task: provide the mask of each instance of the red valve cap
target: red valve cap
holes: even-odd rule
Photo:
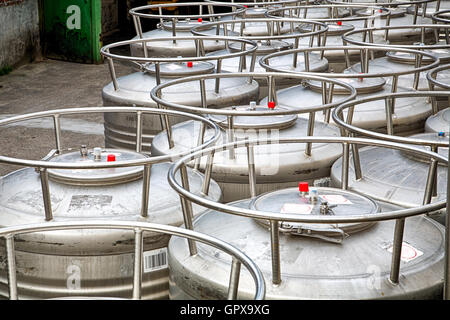
[[[299,191],[302,192],[308,192],[309,190],[308,182],[300,182],[299,185]]]
[[[274,109],[275,107],[275,102],[273,101],[269,101],[268,104],[268,108],[270,109]]]
[[[342,25],[342,21],[337,21],[337,25],[340,26]]]
[[[202,18],[198,18],[198,22],[202,22],[203,21]]]
[[[107,162],[112,162],[116,160],[116,158],[114,154],[108,154],[107,158]]]
[[[188,61],[187,63],[187,67],[192,68],[193,66],[193,62],[192,61]]]

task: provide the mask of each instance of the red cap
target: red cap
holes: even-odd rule
[[[381,9],[379,9],[379,12],[382,13],[384,11]]]
[[[275,102],[273,101],[269,101],[268,104],[268,108],[270,109],[274,109],[275,107]]]
[[[114,154],[108,154],[107,157],[107,162],[112,162],[116,160],[116,158]]]
[[[308,192],[309,190],[308,182],[300,182],[299,185],[299,191],[302,192]]]
[[[243,6],[246,8],[248,8],[248,6],[246,5]]]
[[[193,62],[192,61],[188,61],[187,63],[187,67],[191,68],[192,66],[193,68]]]
[[[342,25],[342,21],[337,21],[337,25],[340,26]]]
[[[203,21],[202,18],[198,18],[198,22],[202,22]]]

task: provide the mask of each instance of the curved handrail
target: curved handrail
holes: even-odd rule
[[[337,143],[343,146],[343,158],[341,186],[344,190],[348,190],[349,159],[350,147],[358,145],[383,147],[403,151],[431,159],[433,166],[438,162],[442,162],[448,165],[448,159],[436,153],[400,143],[396,143],[389,141],[361,138],[337,137],[310,137],[270,139],[257,139],[236,141],[204,149],[190,154],[180,159],[171,166],[168,173],[169,184],[184,199],[185,203],[192,205],[191,202],[209,209],[249,218],[269,220],[271,225],[272,279],[273,284],[279,284],[281,280],[280,255],[278,234],[280,221],[308,223],[341,223],[372,222],[396,219],[394,238],[394,250],[392,258],[390,281],[395,284],[399,284],[399,276],[401,252],[401,247],[405,222],[405,218],[445,208],[446,204],[446,199],[432,203],[428,202],[418,207],[378,213],[339,216],[331,215],[303,215],[262,211],[238,207],[228,204],[224,204],[197,196],[183,187],[189,184],[187,177],[183,177],[182,184],[175,180],[175,173],[182,168],[189,162],[207,156],[208,160],[208,168],[214,164],[214,154],[233,148],[245,147],[247,151],[247,157],[249,172],[249,190],[256,190],[254,146],[293,143]],[[425,193],[429,192],[433,185],[434,172],[430,170]],[[192,226],[192,220],[189,216],[185,224]],[[195,253],[196,249],[193,244],[190,249]],[[251,193],[253,198],[257,195]]]
[[[69,108],[38,112],[16,116],[0,120],[0,128],[7,125],[27,120],[49,117],[53,118],[56,147],[53,153],[58,154],[63,150],[61,144],[61,135],[60,120],[62,115],[101,113],[132,113],[136,114],[136,151],[141,153],[142,145],[143,115],[148,114],[152,114],[159,115],[164,126],[168,134],[169,147],[172,148],[171,132],[172,128],[169,124],[168,116],[178,116],[193,120],[198,121],[203,125],[212,129],[214,133],[209,139],[199,141],[198,145],[189,150],[177,152],[166,156],[145,157],[142,159],[117,161],[111,162],[54,162],[43,160],[31,160],[4,156],[0,154],[0,163],[10,164],[28,167],[33,167],[39,172],[41,181],[41,189],[44,203],[45,219],[49,222],[53,217],[48,179],[48,169],[99,169],[143,166],[143,186],[141,210],[141,215],[145,217],[148,213],[149,188],[148,185],[150,180],[151,166],[158,163],[169,162],[188,153],[193,150],[199,150],[217,142],[220,137],[220,132],[217,124],[203,117],[178,111],[152,108],[138,107],[111,106],[105,107]]]
[[[61,222],[51,222],[10,227],[0,228],[0,238],[4,238],[6,243],[6,251],[8,275],[9,298],[12,300],[18,300],[18,292],[15,257],[14,238],[17,235],[27,234],[37,232],[43,232],[61,230],[88,229],[104,229],[129,230],[134,231],[135,237],[132,299],[141,299],[142,283],[143,239],[143,232],[147,231],[183,237],[192,240],[198,241],[216,248],[226,253],[232,257],[233,261],[230,273],[230,279],[227,299],[236,299],[238,294],[239,284],[240,266],[243,265],[247,268],[255,283],[255,293],[253,297],[256,300],[262,300],[265,296],[265,284],[263,275],[256,264],[244,253],[235,247],[217,238],[191,230],[178,227],[145,222],[117,221],[93,221],[84,222],[75,222],[71,221]]]
[[[446,70],[450,70],[450,64],[446,64],[446,65],[439,66],[429,71],[426,76],[430,84],[430,89],[434,90],[435,85],[436,86],[441,87],[441,88],[450,90],[450,84],[437,80],[436,77],[439,72]]]

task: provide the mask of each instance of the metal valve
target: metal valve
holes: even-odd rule
[[[81,145],[80,149],[80,153],[82,157],[87,157],[88,155],[88,150],[86,145]]]

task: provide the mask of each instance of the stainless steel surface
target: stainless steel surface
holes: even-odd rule
[[[179,197],[167,184],[167,173],[172,157],[149,157],[128,151],[112,150],[116,155],[116,161],[83,161],[80,151],[64,153],[67,149],[61,148],[61,153],[45,160],[37,161],[0,156],[0,163],[19,164],[29,167],[11,173],[1,178],[0,204],[3,213],[0,222],[1,227],[15,226],[51,220],[59,222],[68,221],[90,221],[96,219],[106,221],[145,221],[178,226],[183,223]],[[74,279],[82,273],[82,291],[94,296],[109,295],[125,296],[130,288],[126,283],[131,275],[133,260],[133,234],[126,231],[78,230],[27,234],[19,236],[15,244],[17,269],[18,295],[22,298],[30,299],[58,297],[62,295],[76,295],[80,293],[76,289],[80,283]],[[110,112],[149,113],[166,115],[183,113],[164,110],[144,108],[114,107],[107,108],[97,107],[46,111],[0,120],[0,126],[17,123],[24,120],[51,117],[57,113],[61,118],[66,115]],[[143,287],[142,297],[148,299],[162,299],[168,297],[168,268],[163,265],[161,269],[147,269],[142,278]],[[143,248],[146,252],[167,247],[168,238],[157,234],[146,233],[143,238]],[[201,192],[204,175],[188,169],[192,192]],[[0,294],[6,296],[6,265],[2,263],[0,267]],[[221,198],[220,187],[211,180],[208,196],[217,200]],[[151,173],[149,177],[149,189],[143,180],[135,176],[136,171],[142,176],[142,166],[148,168],[151,164]],[[199,146],[203,148],[217,140],[214,134],[201,142]],[[201,117],[184,114],[217,129],[215,124]],[[198,214],[200,207],[194,206],[194,214]],[[50,179],[45,178],[47,172],[51,173]],[[96,183],[92,177],[99,179],[101,183]],[[32,141],[23,141],[25,146]],[[112,175],[114,179],[109,179],[108,174]],[[128,177],[131,171],[133,178]],[[115,176],[118,171],[123,173]],[[141,295],[136,292],[135,297]]]
[[[294,79],[323,81],[329,83],[339,84],[347,90],[347,95],[342,96],[331,103],[313,102],[304,111],[278,107],[271,109],[259,104],[255,109],[240,105],[233,108],[214,109],[209,107],[209,103],[200,108],[177,104],[157,98],[158,93],[173,85],[209,77],[234,77],[236,74],[216,74],[175,80],[159,86],[152,91],[152,97],[159,103],[165,107],[203,114],[222,122],[221,142],[227,142],[249,138],[266,137],[277,137],[282,138],[308,135],[325,136],[339,136],[339,131],[335,126],[320,122],[314,121],[314,113],[321,112],[336,105],[341,101],[351,100],[356,91],[350,86],[336,80],[328,80],[321,77],[298,75],[288,75]],[[253,151],[258,163],[255,167],[256,177],[256,192],[262,192],[294,185],[300,180],[307,180],[311,182],[315,179],[328,176],[328,167],[341,152],[340,145],[312,144],[305,144],[266,146],[256,146]],[[221,186],[224,194],[224,201],[231,201],[249,196],[249,175],[246,150],[235,150],[231,148],[224,152],[220,152],[214,155],[212,166],[211,175]],[[197,141],[201,127],[189,122],[173,125],[173,139],[177,141],[180,149],[188,148]],[[155,136],[152,146],[152,154],[167,154],[178,149],[169,150],[165,132]],[[255,76],[271,78],[275,84],[274,89],[276,90],[277,78],[285,77],[286,73],[241,73],[241,77]],[[200,170],[206,170],[210,165],[205,157],[198,162]],[[300,112],[310,116],[307,120],[303,118],[295,119]],[[230,116],[233,120],[230,127]]]
[[[280,143],[319,142],[355,144],[382,147],[425,156],[448,164],[448,159],[435,153],[388,141],[358,138],[306,137],[285,139],[258,139],[235,142],[208,148],[184,157],[174,163],[169,173],[169,183],[177,192],[188,200],[206,207],[212,209],[195,220],[194,229],[217,234],[231,242],[238,243],[246,251],[255,253],[254,259],[269,276],[273,265],[281,262],[281,270],[285,270],[280,285],[268,287],[267,298],[297,298],[305,292],[304,298],[364,298],[368,299],[381,298],[412,298],[416,295],[422,298],[435,298],[442,293],[442,269],[444,264],[443,227],[424,216],[418,216],[430,210],[442,209],[446,203],[445,199],[432,204],[423,205],[412,209],[395,209],[389,208],[387,212],[339,216],[333,215],[318,215],[271,212],[262,212],[249,208],[249,199],[232,204],[223,204],[202,199],[192,194],[172,178],[182,165],[199,157],[225,150],[232,146],[239,148],[255,145]],[[254,222],[249,218],[270,220],[272,224],[279,221],[309,223],[324,223],[381,222],[368,230],[350,236],[339,246],[306,239],[299,242],[306,245],[290,244],[292,237],[280,237],[280,245],[272,240],[272,248],[269,252],[269,235],[267,230],[248,225]],[[184,270],[172,277],[172,282],[179,285],[171,288],[171,295],[180,298],[213,295],[213,291],[209,291],[205,294],[204,286],[214,287],[218,292],[222,286],[222,280],[219,275],[213,283],[193,287],[183,283],[182,276],[195,277],[199,283],[204,283],[204,272],[199,275],[198,266],[208,263],[208,271],[215,273],[231,263],[212,252],[206,252],[198,245],[198,261],[194,264],[182,264],[182,258],[185,253],[180,250],[171,252],[174,270]],[[391,256],[388,250],[391,244],[392,234],[397,239],[404,228],[399,228],[393,233],[393,223],[384,220],[402,219],[406,218],[412,228],[405,227],[405,240],[417,250],[414,261],[405,262],[400,260],[404,256]],[[391,286],[386,279],[398,272],[402,275],[399,286]],[[336,257],[345,252],[346,244],[351,246],[348,256],[330,261],[329,256]],[[363,248],[361,254],[356,254],[366,241],[373,249]],[[376,280],[377,287],[367,285],[368,278]],[[342,278],[336,282],[328,276],[331,272],[334,278],[342,274]],[[320,263],[320,258],[309,257],[308,253],[314,256],[318,255],[328,262]],[[336,251],[325,253],[320,249],[329,247]],[[311,282],[304,285],[296,286],[300,282],[307,281],[309,275]],[[302,252],[301,261],[311,262],[304,264],[296,263]],[[390,260],[399,270],[390,270]],[[282,258],[278,258],[273,249],[279,250]],[[176,243],[171,241],[169,248],[176,248]],[[276,273],[271,276],[276,284]],[[420,228],[424,228],[425,232],[416,232]],[[225,213],[235,215],[240,217],[231,217]],[[379,256],[375,251],[382,253],[384,257]],[[298,274],[304,268],[307,272]],[[353,273],[353,268],[361,268]],[[418,266],[423,263],[431,265]],[[431,255],[428,259],[425,252]],[[319,261],[317,266],[313,261]],[[379,267],[374,270],[368,268]]]
[[[343,52],[348,49],[353,50],[361,57],[361,61],[350,66],[341,73],[320,73],[312,71],[302,73],[340,79],[355,87],[360,98],[397,91],[406,92],[413,88],[415,76],[426,82],[425,72],[430,70],[439,65],[439,59],[431,54],[415,50],[396,48],[363,46],[359,47],[351,46],[341,46],[337,47],[326,47],[304,48],[276,53],[265,56],[259,62],[267,71],[297,73],[292,66],[292,61],[290,66],[281,65],[277,63],[277,58],[284,57],[291,61],[295,55],[302,56],[307,52],[316,53],[323,51],[339,51]],[[396,132],[405,134],[423,131],[424,122],[432,113],[432,105],[426,98],[416,97],[397,100],[392,108],[395,114],[393,124]],[[308,103],[319,103],[321,96],[318,90],[322,90],[319,82],[307,81],[305,85],[281,90],[277,93],[278,102],[284,107],[301,109],[307,107]],[[383,100],[376,100],[369,103],[361,104],[353,111],[353,125],[363,128],[377,130],[382,130],[386,125],[385,105]],[[420,57],[420,61],[429,60],[427,64],[409,65],[390,62],[383,58],[368,59],[372,56],[380,56],[388,52],[395,54],[407,54]],[[327,90],[331,99],[336,99],[343,90],[338,85]],[[296,96],[301,92],[309,98],[301,102]],[[326,115],[318,114],[318,120],[327,121]],[[265,103],[267,99],[261,101]]]
[[[216,72],[213,61],[225,61],[236,58],[240,59],[245,55],[254,53],[257,47],[256,43],[246,40],[227,37],[193,37],[161,38],[146,39],[147,44],[162,40],[183,39],[198,46],[200,42],[210,39],[225,44],[236,43],[243,46],[239,51],[227,51],[215,56],[207,56],[203,53],[196,57],[182,57],[174,58],[154,57],[146,58],[124,55],[112,54],[110,50],[136,43],[144,40],[133,40],[116,43],[103,47],[101,51],[102,55],[117,62],[124,62],[139,66],[140,71],[119,78],[115,78],[115,73],[111,71],[112,82],[103,88],[102,95],[104,105],[120,105],[154,107],[159,107],[150,97],[150,90],[157,85],[173,79],[192,75]],[[216,107],[223,107],[238,103],[246,103],[257,98],[259,90],[258,83],[235,78],[236,79],[224,79],[219,83],[210,80],[205,82],[206,91],[195,82],[185,86],[175,86],[170,92],[166,91],[164,97],[169,100],[196,106],[201,103],[202,98],[199,93],[200,89]],[[138,123],[137,119],[126,114],[105,114],[105,128],[106,146],[109,147],[136,150],[136,131]],[[142,115],[142,150],[148,153],[154,135],[164,129],[164,119],[156,115]],[[171,124],[187,120],[181,117],[172,116],[168,118]]]
[[[181,15],[175,12],[171,14],[163,9],[175,6],[169,3],[164,3],[142,6],[131,9],[129,13],[133,18],[135,25],[137,36],[132,39],[147,39],[167,37],[189,37],[193,35],[188,31],[194,26],[213,21],[228,18],[234,19],[247,10],[242,4],[223,3],[187,2],[189,3],[177,3],[176,6],[184,8],[188,7],[199,14]],[[136,42],[130,45],[130,49],[133,56],[158,56],[175,57],[179,56],[188,57],[193,57],[197,55],[197,47],[192,41],[166,39],[150,43]],[[143,32],[141,25],[141,19],[148,19],[159,20],[156,29],[145,32]],[[207,52],[219,50],[224,48],[224,44],[216,41],[205,41],[204,48]],[[209,35],[224,35],[223,30],[215,30]]]
[[[144,232],[160,234],[167,236],[175,236],[179,239],[184,238],[197,241],[208,246],[212,246],[221,252],[231,256],[233,260],[245,266],[247,271],[253,279],[254,283],[254,292],[253,299],[260,300],[265,298],[265,286],[264,279],[260,270],[247,256],[236,248],[216,238],[190,230],[153,223],[141,222],[112,221],[108,222],[93,220],[88,222],[73,222],[75,221],[28,224],[22,226],[5,228],[0,231],[0,237],[5,238],[8,244],[7,251],[10,263],[8,265],[12,275],[19,271],[15,267],[14,262],[17,258],[17,253],[14,248],[14,239],[26,234],[35,233],[41,233],[81,230],[103,230],[108,231],[115,230],[119,230],[140,235]],[[134,244],[135,254],[134,269],[132,274],[135,279],[140,279],[142,275],[142,271],[141,258],[143,254],[143,249],[139,242]],[[126,294],[133,292],[132,298],[136,299],[140,299],[142,290],[145,289],[143,282],[135,281],[131,283],[128,278],[123,285],[126,289]],[[93,293],[83,288],[70,293],[70,289],[65,292],[61,292],[62,296],[57,297],[64,299],[71,299],[65,294],[72,293],[77,300],[83,295],[89,295]],[[15,294],[21,285],[16,283],[14,278],[10,278],[8,283],[9,291],[9,298],[15,300],[19,297]],[[234,270],[231,275],[230,288],[238,292],[239,270]],[[140,236],[136,236],[137,241]]]

